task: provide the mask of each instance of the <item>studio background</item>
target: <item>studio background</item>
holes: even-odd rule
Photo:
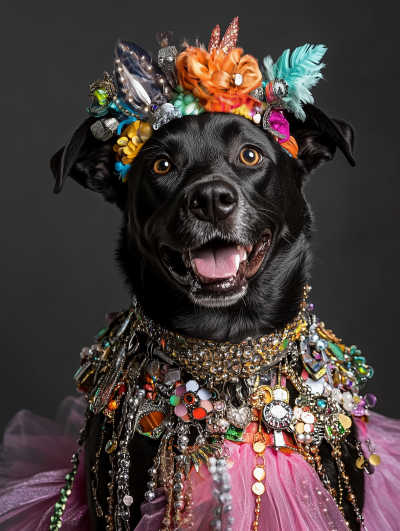
[[[177,46],[186,38],[194,45],[196,38],[207,45],[212,30],[218,23],[223,33],[235,15],[239,15],[239,46],[260,60],[269,53],[275,61],[283,50],[309,43],[327,45],[325,80],[312,91],[317,105],[329,116],[349,121],[356,130],[356,168],[351,168],[340,151],[332,162],[318,170],[305,190],[315,214],[314,263],[310,301],[315,304],[315,313],[348,345],[357,344],[376,373],[365,389],[379,397],[375,411],[400,419],[397,401],[400,363],[397,343],[399,296],[398,263],[399,192],[396,91],[398,86],[396,46],[398,11],[381,10],[376,4],[358,1],[314,2],[207,1],[197,2],[174,1],[118,2],[75,0],[66,1],[3,1],[0,33],[3,71],[2,98],[1,252],[2,256],[1,396],[0,433],[15,412],[26,407],[37,414],[52,417],[64,396],[75,393],[73,376],[79,365],[79,349],[92,344],[94,334],[103,325],[105,312],[121,309],[129,304],[113,258],[119,222],[119,211],[69,179],[60,195],[53,195],[53,180],[48,160],[68,139],[73,130],[86,118],[88,85],[107,71],[112,72],[115,42],[121,37],[157,54],[156,31],[173,29]]]

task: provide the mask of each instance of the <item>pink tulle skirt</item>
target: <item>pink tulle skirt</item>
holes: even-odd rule
[[[7,427],[0,455],[0,531],[44,531],[48,529],[53,509],[70,468],[70,459],[76,448],[77,434],[83,423],[84,400],[68,397],[62,404],[56,422],[41,418],[27,411],[19,412]],[[317,474],[297,453],[287,454],[267,449],[265,456],[266,477],[264,481],[267,490],[262,497],[259,531],[346,531],[347,527],[334,501],[322,486]],[[369,425],[359,422],[360,439],[371,438],[383,462],[372,475],[365,475],[366,499],[363,513],[368,531],[400,531],[400,506],[399,502],[400,482],[400,421],[372,413]],[[236,444],[228,442],[234,464],[230,470],[235,521],[233,528],[237,531],[251,531],[255,513],[255,496],[252,492],[254,461],[254,453],[250,444]],[[90,531],[86,492],[86,480],[82,455],[81,461],[63,518],[63,530],[68,531]],[[194,529],[208,531],[215,502],[212,495],[213,483],[204,464],[198,473],[192,470]],[[155,500],[142,505],[143,518],[134,531],[160,531],[166,503],[164,490],[159,488]]]

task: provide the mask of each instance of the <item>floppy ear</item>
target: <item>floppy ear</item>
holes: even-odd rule
[[[341,150],[347,159],[351,166],[355,166],[355,161],[353,157],[353,150],[355,134],[353,128],[348,124],[340,120],[331,119],[312,104],[307,104],[302,107],[306,115],[306,120],[303,122],[289,112],[287,118],[290,125],[290,132],[296,140],[299,148],[298,159],[302,161],[307,171],[310,173],[325,162],[332,160],[337,147]]]
[[[102,194],[106,201],[122,206],[125,200],[126,192],[126,186],[114,172],[115,156],[113,150],[114,138],[104,142],[95,138],[90,130],[91,125],[95,122],[96,118],[87,118],[73,133],[64,148],[60,149],[52,158],[50,162],[51,169],[56,180],[54,193],[59,194],[68,175],[84,187]]]

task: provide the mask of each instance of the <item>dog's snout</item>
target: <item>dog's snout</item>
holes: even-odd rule
[[[215,225],[221,220],[225,219],[236,209],[238,197],[237,191],[233,186],[222,180],[213,180],[215,181],[205,182],[195,185],[188,194],[187,199],[188,206],[194,215],[199,219],[213,223]]]

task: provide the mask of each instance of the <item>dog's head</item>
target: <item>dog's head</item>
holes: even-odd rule
[[[188,116],[171,122],[159,129],[145,145],[131,167],[127,183],[122,183],[114,173],[113,141],[99,142],[89,131],[94,119],[89,118],[75,131],[65,147],[52,157],[51,166],[56,179],[55,191],[59,192],[68,175],[83,186],[103,195],[107,201],[115,203],[123,212],[123,223],[118,250],[118,260],[131,291],[135,292],[144,308],[156,320],[193,336],[224,340],[261,334],[284,325],[297,314],[303,286],[306,282],[310,263],[308,246],[312,217],[303,193],[303,186],[309,174],[324,162],[331,160],[338,146],[352,165],[353,131],[349,124],[328,117],[311,104],[303,107],[307,117],[304,123],[289,115],[291,134],[296,138],[299,148],[298,159],[292,158],[270,135],[243,117],[224,113],[208,113],[198,116]]]

